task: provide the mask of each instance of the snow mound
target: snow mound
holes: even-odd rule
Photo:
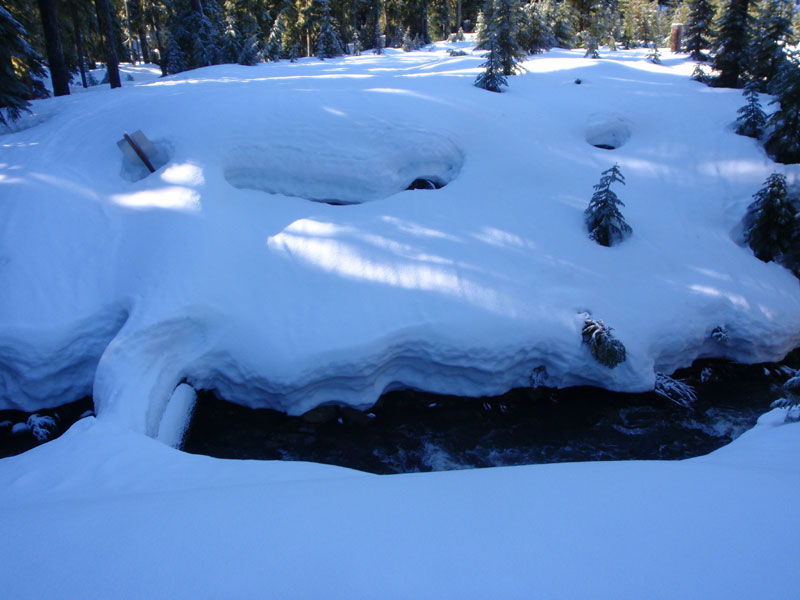
[[[586,128],[586,141],[591,145],[599,148],[611,150],[619,148],[626,144],[631,136],[631,131],[629,123],[622,117],[618,115],[603,113],[590,115]]]
[[[424,129],[402,128],[388,124],[365,122],[353,127],[349,120],[322,130],[311,128],[283,137],[243,141],[230,150],[225,160],[224,175],[228,182],[235,187],[291,196],[332,204],[355,204],[384,198],[409,188],[417,179],[429,180],[441,188],[458,175],[463,163],[463,154],[455,142],[447,137]]]

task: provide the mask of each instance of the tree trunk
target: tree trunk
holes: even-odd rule
[[[167,66],[166,53],[160,31],[159,20],[154,10],[150,10],[151,23],[156,37],[156,42],[159,55],[159,64],[163,77],[167,76]]]
[[[69,95],[69,76],[66,66],[58,26],[58,17],[55,0],[38,0],[44,35],[50,73],[55,96]]]
[[[121,87],[118,61],[115,49],[109,4],[107,0],[95,0],[95,4],[98,22],[106,58],[106,64],[108,71],[110,87],[115,88]]]
[[[71,6],[71,15],[75,36],[76,49],[79,63],[79,68],[81,76],[82,84],[84,88],[88,87],[86,72],[84,44],[83,34],[80,21],[78,14],[76,5],[73,3]]]
[[[139,43],[140,45],[142,56],[142,60],[146,63],[150,63],[150,58],[149,49],[146,37],[146,32],[145,28],[142,24],[138,30]]]

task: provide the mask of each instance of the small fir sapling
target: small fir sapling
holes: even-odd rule
[[[774,173],[767,178],[764,185],[754,196],[754,200],[748,208],[745,217],[745,238],[757,258],[765,262],[775,261],[783,263],[784,256],[791,254],[792,247],[797,244],[797,214],[788,197],[785,178],[782,174]],[[783,264],[789,268],[796,269],[797,265]]]
[[[761,107],[758,90],[758,85],[750,81],[745,87],[743,94],[747,101],[746,105],[741,108],[737,111],[740,116],[737,119],[736,132],[737,134],[758,139],[762,136],[766,123],[767,118]]]
[[[783,384],[782,388],[783,392],[783,396],[772,403],[770,408],[786,408],[787,412],[785,418],[785,422],[795,422],[800,421],[800,374],[796,374]]]
[[[299,43],[295,43],[291,48],[288,55],[289,61],[293,63],[297,61],[298,60],[299,52]]]
[[[361,56],[362,46],[360,38],[358,31],[355,31],[353,41],[353,56]]]
[[[623,241],[632,234],[632,228],[627,224],[618,207],[624,205],[610,188],[611,184],[615,182],[625,184],[625,180],[616,163],[613,167],[603,172],[599,183],[593,186],[595,191],[585,212],[585,220],[589,233],[589,237],[601,245],[609,247]]]
[[[647,56],[647,60],[654,64],[661,65],[661,57],[659,49],[656,42],[654,41],[651,49]]]
[[[624,345],[611,334],[612,328],[606,327],[601,320],[586,316],[582,332],[582,338],[584,343],[588,345],[592,355],[598,362],[612,369],[626,360],[626,351]]]
[[[411,33],[410,27],[407,27],[404,32],[402,38],[402,50],[405,52],[410,52],[416,49]]]

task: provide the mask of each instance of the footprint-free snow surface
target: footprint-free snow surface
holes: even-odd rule
[[[737,227],[753,194],[773,170],[797,180],[798,167],[773,165],[754,141],[731,132],[741,95],[689,81],[693,64],[667,52],[660,67],[644,61],[644,51],[605,53],[602,60],[583,59],[581,51],[553,51],[531,59],[502,95],[472,86],[482,60],[477,52],[451,58],[442,43],[419,52],[201,69],[166,78],[134,81],[117,90],[99,89],[33,103],[33,112],[0,137],[0,407],[35,411],[93,394],[97,418],[80,421],[63,438],[0,463],[0,588],[5,597],[531,598],[790,597],[796,590],[797,518],[797,426],[763,427],[708,458],[685,462],[543,466],[380,478],[309,464],[236,463],[180,454],[140,434],[173,441],[192,399],[191,387],[211,389],[230,401],[300,414],[326,402],[367,408],[386,390],[408,387],[455,395],[497,394],[532,381],[548,386],[593,385],[624,391],[652,390],[656,372],[669,373],[699,357],[726,357],[745,362],[776,360],[800,343],[800,287],[792,274],[737,244]],[[604,248],[588,239],[582,215],[601,173],[617,162],[628,185],[615,187],[634,235],[618,247]],[[586,313],[604,321],[627,348],[627,360],[612,370],[594,361],[580,337]],[[146,178],[124,165],[116,140],[141,128],[168,162]],[[438,190],[405,190],[419,178],[444,186]]]

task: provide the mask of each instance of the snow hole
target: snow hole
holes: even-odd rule
[[[337,131],[315,133],[312,139],[304,139],[295,144],[279,138],[242,143],[229,150],[224,168],[225,179],[234,187],[290,196],[336,205],[358,204],[387,197],[406,190],[432,190],[441,188],[456,178],[463,164],[463,152],[449,137],[423,130],[388,128],[369,129],[365,127],[344,135],[337,135]]]
[[[624,145],[631,138],[631,132],[630,127],[624,118],[616,115],[599,114],[590,116],[586,130],[586,141],[591,145],[601,149],[612,150],[616,149]]]

